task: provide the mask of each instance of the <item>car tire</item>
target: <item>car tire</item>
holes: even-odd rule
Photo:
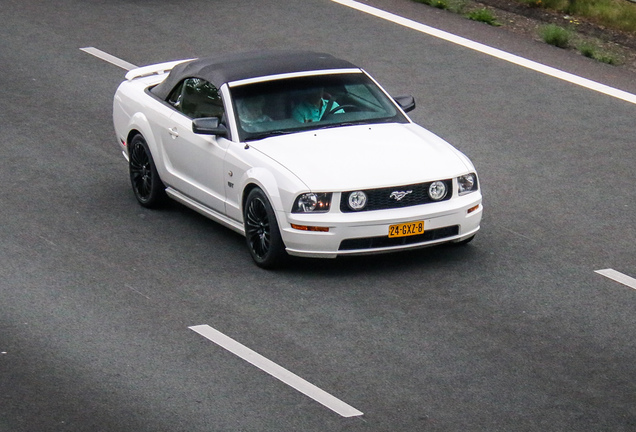
[[[158,174],[155,164],[148,146],[143,136],[138,134],[130,141],[128,150],[129,154],[129,171],[132,188],[137,201],[143,206],[149,208],[155,207],[165,200],[165,188]]]
[[[259,188],[254,188],[249,193],[246,200],[243,212],[246,242],[251,255],[256,264],[261,268],[270,269],[277,267],[284,261],[287,256],[275,215],[274,211],[264,192]]]

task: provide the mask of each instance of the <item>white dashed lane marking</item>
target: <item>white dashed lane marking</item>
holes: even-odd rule
[[[605,269],[601,270],[596,270],[595,272],[615,281],[620,283],[626,286],[636,290],[636,279],[619,272],[612,269]]]
[[[199,325],[188,327],[192,330],[253,365],[335,412],[344,417],[362,416],[363,413],[296,375],[273,362],[208,325]]]
[[[127,70],[131,70],[137,68],[137,66],[131,63],[125,61],[105,52],[93,47],[86,47],[84,48],[80,48],[80,50],[92,55],[114,65]]]

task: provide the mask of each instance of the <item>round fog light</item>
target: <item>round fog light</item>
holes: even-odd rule
[[[428,193],[431,199],[435,201],[439,201],[445,197],[447,193],[447,189],[445,183],[438,181],[434,181],[429,187]]]
[[[356,211],[361,210],[366,206],[367,196],[364,192],[360,191],[350,192],[348,199],[348,204],[351,209]]]

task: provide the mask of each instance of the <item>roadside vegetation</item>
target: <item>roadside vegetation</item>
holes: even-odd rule
[[[489,9],[485,8],[471,8],[469,0],[413,0],[413,1],[431,6],[440,9],[449,10],[449,11],[463,15],[472,20],[485,23],[493,26],[497,26],[501,25],[497,22],[495,14]]]
[[[546,9],[557,13],[567,20],[562,26],[555,24],[547,24],[540,26],[537,31],[538,37],[546,43],[564,49],[574,49],[579,51],[582,55],[610,65],[621,65],[621,56],[620,51],[612,48],[608,49],[604,41],[579,34],[576,30],[582,20],[606,28],[636,35],[636,0],[515,0],[530,7]],[[413,0],[413,1],[460,14],[470,19],[494,26],[501,25],[496,14],[492,8],[483,7],[478,0]]]
[[[463,14],[468,4],[468,0],[413,0],[414,2],[428,5],[439,9],[448,10],[454,13]]]
[[[584,19],[609,28],[632,33],[636,33],[636,4],[626,0],[518,0],[532,7],[539,7],[552,10],[569,15]]]
[[[601,46],[601,44],[591,39],[583,39],[575,32],[559,26],[555,24],[548,24],[539,27],[539,34],[543,41],[551,45],[564,49],[572,48],[576,49],[584,56],[598,61],[604,63],[612,65],[618,65],[621,63],[617,54]]]
[[[576,26],[583,20],[611,29],[629,33],[636,34],[636,4],[627,0],[517,0],[530,6],[552,10],[569,16],[569,28],[560,27],[554,24],[550,24],[540,27],[539,34],[546,43],[562,48],[576,48],[582,55],[610,65],[619,65],[621,62],[618,54],[602,47],[600,43],[590,39],[584,40],[576,35]]]
[[[583,41],[585,42],[580,43],[577,47],[581,54],[585,56],[596,60],[600,62],[612,65],[620,65],[621,63],[617,55],[602,48],[595,44],[591,42]]]
[[[542,39],[547,43],[551,45],[555,46],[559,48],[566,48],[570,47],[570,41],[573,34],[568,30],[555,24],[549,24],[543,26],[539,28],[539,33]]]
[[[490,9],[484,8],[480,8],[469,12],[465,15],[470,19],[476,21],[485,23],[494,26],[498,26],[500,25],[497,20],[494,14]]]

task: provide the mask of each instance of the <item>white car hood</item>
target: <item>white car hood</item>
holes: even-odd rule
[[[318,130],[273,137],[260,141],[250,142],[250,146],[276,161],[293,173],[313,191],[342,191],[411,184],[451,178],[464,174],[473,169],[467,158],[445,141],[420,126],[412,124],[399,124],[360,125]]]

